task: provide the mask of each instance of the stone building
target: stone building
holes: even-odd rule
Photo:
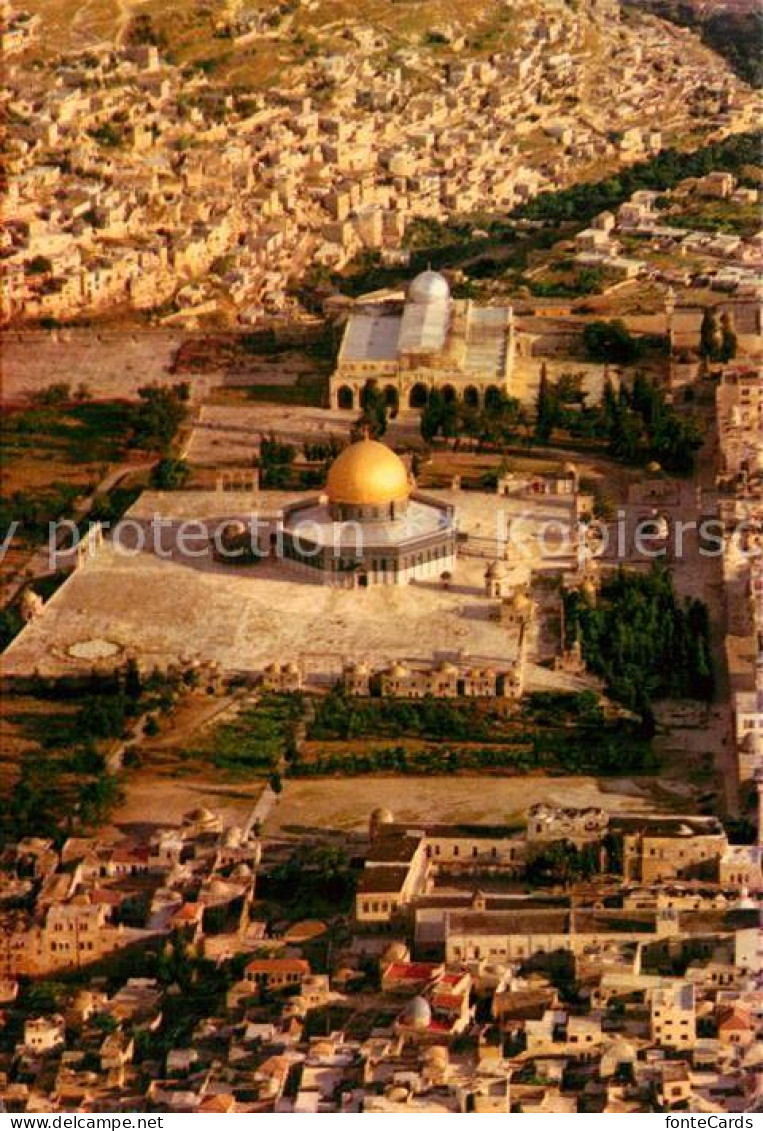
[[[611,818],[609,832],[622,843],[623,873],[626,880],[638,880],[645,883],[653,883],[676,878],[697,878],[715,873],[718,861],[726,851],[728,844],[727,837],[721,822],[715,817],[660,816],[643,818],[635,817]]]
[[[361,308],[348,320],[330,387],[331,407],[357,411],[365,383],[373,379],[382,389],[389,404],[403,408],[423,408],[433,389],[438,389],[446,400],[461,400],[476,407],[503,393],[509,394],[516,346],[512,307],[479,307],[470,300],[454,300],[445,277],[429,269],[414,278],[403,303],[394,300]]]
[[[552,842],[562,840],[567,840],[579,847],[584,844],[598,842],[606,836],[609,824],[609,815],[599,807],[581,808],[559,807],[538,803],[530,808],[527,815],[527,836],[529,842]]]
[[[453,875],[496,873],[514,875],[523,865],[526,844],[511,827],[470,824],[435,824],[412,826],[396,822],[390,810],[380,809],[371,814],[369,829],[371,842],[357,887],[355,913],[358,922],[386,928],[411,912],[417,901],[426,896],[436,875],[444,871]]]

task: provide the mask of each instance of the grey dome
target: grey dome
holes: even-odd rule
[[[428,1028],[431,1023],[432,1017],[431,1008],[427,1000],[421,996],[416,996],[407,1004],[403,1013],[403,1021],[407,1026],[418,1029],[423,1029]]]
[[[413,303],[425,305],[431,303],[444,303],[450,300],[450,288],[446,279],[440,273],[430,270],[426,270],[415,277],[411,283],[408,292],[408,300]]]

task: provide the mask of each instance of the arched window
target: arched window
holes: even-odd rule
[[[496,385],[490,385],[485,391],[485,407],[488,408],[496,407],[500,402],[501,398],[501,391]]]
[[[428,393],[427,386],[420,382],[414,385],[411,390],[409,396],[409,404],[410,408],[422,408],[426,406],[428,399]]]
[[[339,388],[337,395],[337,404],[339,409],[350,410],[354,409],[354,396],[352,388],[346,385],[344,385]]]

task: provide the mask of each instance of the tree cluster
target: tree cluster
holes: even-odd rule
[[[566,885],[590,878],[599,871],[599,852],[596,844],[587,844],[579,848],[568,840],[558,840],[551,843],[535,853],[526,864],[525,873],[527,880],[537,886]]]
[[[191,472],[189,464],[184,459],[175,459],[167,457],[159,461],[151,471],[151,485],[161,490],[178,490],[183,488],[189,480]]]
[[[597,602],[593,604],[579,591],[569,591],[564,596],[567,643],[580,639],[588,668],[604,679],[609,694],[630,709],[641,714],[648,728],[652,720],[651,702],[666,698],[692,698],[709,701],[715,692],[708,608],[698,599],[678,600],[669,571],[656,566],[649,574],[620,570],[602,586]]]
[[[541,193],[514,211],[516,217],[558,222],[568,220],[585,225],[602,211],[617,208],[640,189],[663,192],[673,189],[679,182],[689,177],[702,177],[715,170],[721,170],[738,173],[746,166],[759,164],[762,135],[759,130],[743,134],[738,134],[688,153],[673,149],[665,149],[648,161],[634,164],[599,182],[583,182],[561,191]]]
[[[586,394],[582,388],[582,375],[565,373],[555,382],[551,382],[544,367],[537,396],[534,436],[539,443],[548,444],[555,429],[559,429],[578,439],[600,439],[606,442],[608,453],[621,462],[635,464],[656,461],[669,472],[686,473],[692,471],[696,451],[702,444],[702,434],[694,418],[681,415],[667,401],[664,394],[653,378],[637,374],[630,388],[623,383],[617,391],[610,379],[606,381],[600,405],[586,406]]]
[[[706,308],[703,314],[700,330],[700,339],[699,352],[701,357],[707,361],[726,363],[735,358],[737,353],[738,343],[732,316],[728,311],[721,314],[720,323],[713,308]]]
[[[291,480],[293,466],[297,452],[295,446],[286,442],[278,440],[273,432],[268,436],[260,436],[259,465],[261,472],[261,485],[266,488],[273,489],[285,488]]]
[[[397,404],[389,405],[384,394],[375,379],[369,379],[364,385],[360,395],[361,414],[355,424],[353,431],[353,438],[358,438],[366,434],[374,439],[379,439],[386,433],[388,424],[388,415],[396,416],[397,412]]]
[[[439,389],[433,389],[421,414],[420,427],[421,436],[428,444],[439,436],[445,439],[468,438],[484,445],[506,446],[515,441],[526,420],[520,401],[499,390],[486,398],[484,408],[471,405],[462,400],[447,399]]]
[[[134,441],[137,447],[144,449],[168,454],[177,433],[187,416],[187,402],[191,393],[187,383],[181,383],[174,387],[144,386],[138,390],[139,402],[134,411],[133,418]]]

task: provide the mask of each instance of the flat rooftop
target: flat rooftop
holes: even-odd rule
[[[367,361],[371,362],[388,361],[393,362],[397,359],[402,320],[401,316],[380,312],[376,313],[359,313],[351,315],[345,333],[338,362],[356,362]]]

